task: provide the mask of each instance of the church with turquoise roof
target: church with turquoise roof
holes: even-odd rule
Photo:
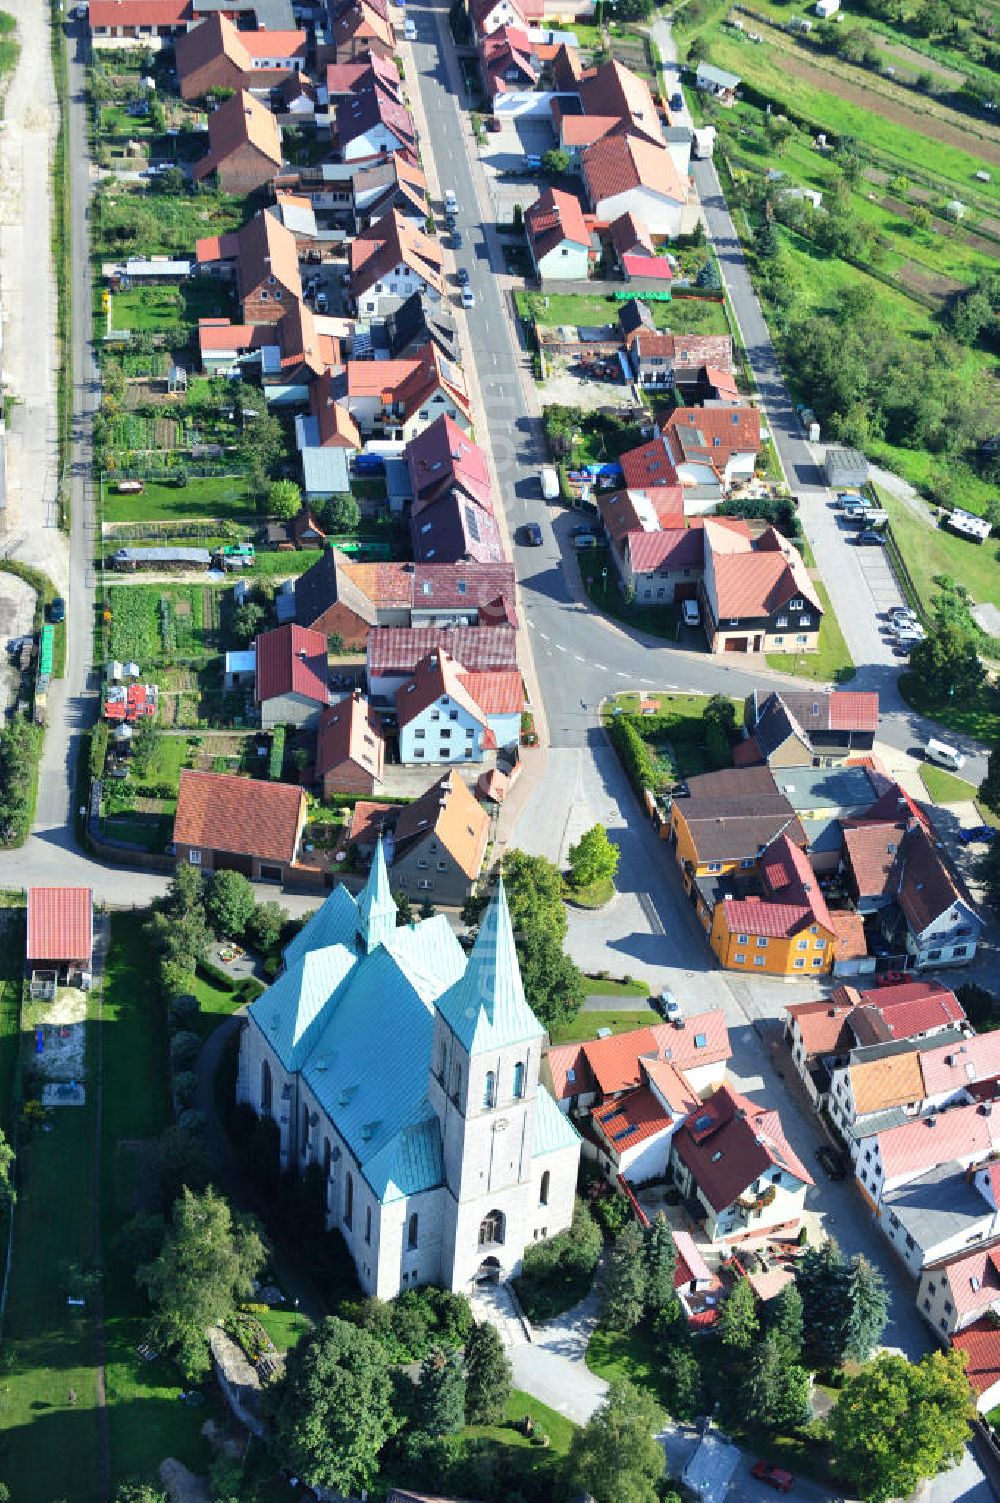
[[[525,999],[503,883],[484,915],[472,953],[466,955],[443,914],[400,927],[380,842],[366,886],[357,897],[339,885],[284,951],[281,973],[250,1008],[241,1039],[237,1099],[278,1124],[282,1170],[302,1173],[308,1164],[319,1165],[325,1188],[328,1227],[342,1231],[366,1293],[386,1298],[422,1283],[467,1291],[477,1280],[506,1278],[519,1272],[525,1247],[570,1225],[580,1152],[580,1137],[538,1078],[545,1033]]]

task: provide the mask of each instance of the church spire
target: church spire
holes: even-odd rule
[[[366,885],[358,898],[358,931],[366,949],[369,953],[380,943],[387,943],[396,930],[397,907],[391,893],[382,840],[379,836]]]
[[[465,1047],[474,1052],[481,1048],[501,1046],[543,1032],[525,997],[505,890],[501,879],[494,897],[484,915],[463,976],[438,1001],[437,1006]]]

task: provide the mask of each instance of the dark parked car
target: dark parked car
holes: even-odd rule
[[[682,110],[684,105],[683,94],[678,91],[671,96],[670,103],[670,109],[676,111]]]
[[[457,227],[457,214],[453,211],[448,211],[445,216],[445,223],[448,230],[453,232]]]
[[[842,1156],[835,1150],[825,1143],[816,1150],[816,1156],[828,1178],[838,1181],[842,1180],[847,1176]]]
[[[975,842],[982,842],[987,843],[993,840],[998,832],[994,827],[987,825],[979,825],[968,829],[963,829],[958,832],[958,837],[963,844],[969,844]]]
[[[455,229],[452,233],[451,242],[453,250],[457,250],[463,248],[464,244],[464,240],[462,234],[459,230]]]
[[[884,534],[873,529],[864,529],[855,536],[854,543],[861,546],[885,546],[887,541],[886,537]]]
[[[542,532],[540,526],[536,523],[529,522],[524,525],[522,529],[522,541],[529,546],[541,546],[543,541]]]
[[[497,133],[502,130],[502,122],[494,116],[486,118],[486,128],[488,132]]]
[[[763,1481],[778,1491],[786,1493],[791,1491],[794,1486],[794,1479],[791,1473],[773,1464],[762,1461],[758,1461],[751,1469],[752,1476],[756,1479]]]
[[[54,597],[49,606],[49,618],[52,623],[60,623],[65,621],[66,615],[66,609],[64,599],[60,597]]]
[[[589,534],[593,532],[592,525],[584,523],[574,525],[571,529],[571,536],[576,537]]]
[[[469,273],[466,267],[460,267],[458,270],[458,278],[460,285],[465,286],[469,285]]]

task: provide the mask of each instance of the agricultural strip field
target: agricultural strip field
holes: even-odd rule
[[[193,659],[210,656],[221,651],[221,591],[208,585],[151,585],[114,585],[108,589],[108,607],[112,616],[107,631],[107,651],[110,658],[118,660],[136,660],[142,665],[165,659],[180,658]]]
[[[754,87],[818,129],[856,137],[865,146],[902,166],[928,172],[957,185],[974,184],[976,171],[988,164],[1000,164],[1000,143],[977,140],[948,121],[933,118],[905,102],[903,97],[889,97],[868,85],[868,75],[837,61],[836,72],[820,68],[813,60],[797,51],[774,56],[769,50],[720,31],[710,36],[711,61],[740,75]],[[1000,184],[976,184],[976,191],[1000,205]]]

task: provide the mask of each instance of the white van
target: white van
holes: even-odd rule
[[[700,624],[700,609],[698,603],[695,599],[685,599],[682,604],[682,614],[684,625],[690,627],[698,627]]]
[[[932,738],[927,743],[925,749],[925,759],[952,770],[957,771],[964,765],[965,757],[958,749],[945,742]]]
[[[560,493],[558,476],[556,470],[551,467],[543,467],[541,471],[541,488],[543,499],[552,500],[558,499]]]
[[[458,205],[455,193],[453,189],[446,189],[444,195],[444,201],[446,213],[456,213]]]

